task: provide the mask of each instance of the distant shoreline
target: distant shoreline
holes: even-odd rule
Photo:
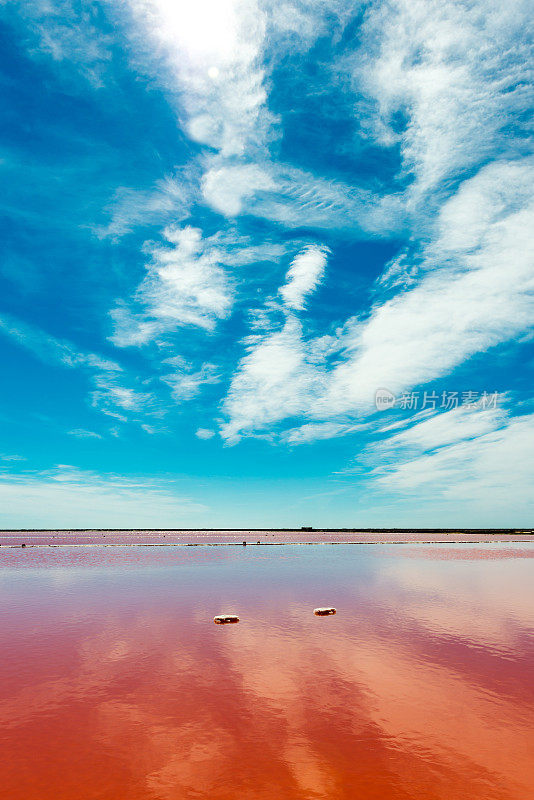
[[[434,528],[416,529],[385,528],[381,529],[338,529],[304,527],[299,529],[292,528],[276,529],[222,529],[96,529],[38,529],[0,530],[0,548],[77,546],[81,547],[104,546],[241,546],[336,544],[414,544],[514,542],[525,542],[534,541],[534,529],[438,529]]]
[[[457,527],[445,528],[432,528],[428,527],[420,528],[380,528],[376,527],[368,528],[352,528],[340,527],[332,528],[307,526],[298,528],[225,528],[221,527],[215,528],[105,528],[90,527],[86,528],[68,528],[46,529],[33,528],[11,529],[0,529],[0,536],[7,534],[30,533],[86,533],[90,532],[121,533],[219,533],[227,532],[232,533],[247,532],[292,533],[301,532],[324,533],[370,533],[374,534],[391,533],[431,533],[448,534],[452,533],[465,534],[503,534],[534,535],[534,529],[522,528],[461,528]]]

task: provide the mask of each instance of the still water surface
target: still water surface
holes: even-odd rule
[[[509,543],[496,545],[367,545],[258,547],[58,548],[1,549],[0,554],[1,655],[0,668],[0,748],[2,797],[11,800],[260,800],[351,800],[464,799],[477,800],[527,800],[534,797],[534,544]],[[239,613],[241,623],[217,627],[212,618],[218,613]],[[337,616],[314,617],[314,606],[337,606]]]

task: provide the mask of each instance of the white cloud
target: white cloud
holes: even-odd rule
[[[270,161],[269,149],[279,123],[268,111],[263,63],[274,64],[290,51],[305,50],[321,35],[340,36],[345,25],[354,18],[355,8],[334,0],[324,4],[249,0],[200,0],[194,5],[168,0],[129,0],[138,27],[137,46],[146,51],[147,43],[157,57],[158,76],[180,106],[183,125],[192,138],[217,150],[217,155],[206,159],[202,188],[207,204],[227,217],[246,212],[297,227],[306,213],[307,224],[324,228],[353,227],[369,232],[397,230],[405,221],[407,206],[418,211],[417,227],[430,191],[441,197],[444,180],[483,163],[497,151],[513,157],[522,152],[519,139],[501,134],[528,104],[528,42],[523,32],[528,29],[529,7],[523,0],[504,5],[488,0],[474,6],[436,0],[388,0],[370,5],[365,16],[358,48],[333,60],[332,81],[339,86],[348,68],[353,77],[358,119],[381,142],[389,146],[400,144],[404,167],[404,179],[415,178],[406,195],[382,196],[356,186],[347,186]],[[360,103],[362,90],[366,95],[365,103]]]
[[[324,276],[328,252],[327,248],[313,245],[307,247],[293,259],[286,277],[286,284],[279,289],[286,307],[296,310],[303,310],[306,296],[313,291]]]
[[[139,413],[149,409],[153,402],[151,393],[141,392],[125,386],[113,376],[107,375],[97,375],[94,379],[95,389],[91,394],[91,405],[102,412],[123,421],[127,421],[128,417],[123,413]]]
[[[93,431],[88,430],[79,428],[71,430],[67,434],[77,437],[75,438],[89,439],[91,438],[102,439],[101,435]]]
[[[459,441],[476,438],[493,430],[505,421],[506,413],[501,409],[470,410],[463,406],[447,412],[433,415],[427,419],[420,421],[386,440],[384,447],[388,449],[399,447],[405,449],[410,447],[421,450],[430,450]]]
[[[209,440],[215,436],[215,431],[210,429],[202,428],[198,428],[195,434],[199,439],[204,440]]]
[[[290,165],[281,165],[271,160],[272,143],[280,137],[279,121],[268,109],[266,66],[285,56],[288,50],[307,49],[317,37],[330,31],[336,19],[340,31],[353,11],[340,1],[317,4],[259,2],[255,0],[201,0],[193,5],[171,0],[128,0],[138,29],[132,39],[135,49],[154,64],[158,79],[178,106],[180,124],[190,138],[216,151],[199,159],[205,171],[200,184],[203,198],[210,207],[227,217],[250,214],[279,222],[289,227],[301,227],[304,214],[308,225],[331,229],[359,226],[364,232],[389,231],[398,228],[404,216],[399,197],[380,197],[370,191],[313,175]]]
[[[346,342],[354,353],[331,373],[327,394],[316,405],[316,413],[341,412],[370,404],[374,392],[380,385],[397,392],[439,377],[473,356],[532,328],[533,310],[534,267],[530,247],[530,232],[534,227],[534,203],[531,198],[534,166],[527,162],[491,164],[461,186],[459,191],[444,207],[438,219],[438,236],[422,251],[426,274],[412,289],[398,294],[375,309],[367,321],[357,326]]]
[[[264,75],[260,65],[265,31],[264,15],[258,3],[253,0],[199,0],[195,3],[175,2],[171,0],[129,0],[139,27],[137,46],[143,48],[147,39],[165,59],[167,75],[158,75],[170,93],[175,96],[185,112],[184,127],[191,138],[218,150],[226,157],[241,156],[247,149],[263,146],[272,122],[271,117],[265,106],[266,94],[263,84]]]
[[[203,505],[179,495],[173,486],[143,477],[137,479],[111,474],[99,474],[81,470],[68,466],[60,466],[46,472],[4,476],[0,474],[0,501],[4,526],[16,528],[25,527],[45,528],[66,527],[100,528],[113,527],[178,527],[207,509]]]
[[[111,60],[112,41],[110,36],[104,32],[99,24],[97,9],[91,6],[83,8],[74,0],[32,0],[31,3],[16,3],[18,13],[26,23],[30,36],[30,53],[37,57],[47,56],[56,62],[70,61],[81,75],[96,88],[103,86],[107,66]],[[63,69],[62,76],[67,72]]]
[[[517,139],[509,134],[509,125],[514,116],[518,122],[532,95],[528,74],[530,59],[530,43],[528,39],[530,12],[528,3],[521,0],[505,4],[490,0],[472,4],[426,0],[388,0],[370,6],[363,29],[363,48],[354,56],[354,73],[357,93],[363,88],[375,99],[377,115],[371,122],[376,136],[386,144],[400,143],[405,174],[416,176],[410,192],[416,201],[435,189],[440,193],[444,180],[484,162],[496,152],[510,156],[519,152]],[[399,131],[398,114],[404,114],[407,123]]]
[[[404,222],[405,212],[400,195],[380,195],[370,190],[325,177],[291,166],[279,164],[271,166],[271,174],[275,183],[275,191],[260,193],[247,206],[248,213],[278,222],[288,227],[301,227],[305,219],[306,226],[327,230],[349,230],[355,235],[385,233],[399,230]]]
[[[409,222],[414,234],[409,246],[390,263],[370,312],[348,320],[334,335],[307,337],[291,312],[304,310],[307,295],[322,281],[325,255],[311,248],[296,257],[281,292],[289,318],[281,329],[248,341],[248,351],[237,367],[223,408],[229,419],[222,432],[231,442],[291,419],[285,440],[306,441],[326,435],[341,435],[355,416],[369,413],[377,386],[398,392],[445,375],[476,354],[532,330],[533,267],[528,255],[534,221],[532,199],[533,166],[526,159],[519,115],[527,105],[526,53],[527,5],[521,0],[505,5],[489,0],[473,5],[433,0],[387,0],[367,6],[356,52],[333,59],[332,76],[343,82],[348,64],[353,77],[358,121],[377,142],[400,149],[402,168],[397,192],[385,194],[276,162],[272,143],[278,136],[278,121],[267,108],[268,69],[280,55],[304,50],[327,31],[339,45],[338,33],[354,10],[342,2],[306,3],[295,0],[200,0],[192,5],[171,0],[128,0],[137,24],[137,51],[147,53],[178,111],[179,121],[189,138],[208,147],[197,160],[198,198],[225,217],[251,215],[289,227],[309,226],[324,230],[349,230],[356,236],[404,230]],[[254,243],[245,248],[219,234],[205,239],[197,228],[168,227],[164,233],[168,246],[149,245],[150,263],[133,300],[114,309],[114,343],[121,346],[158,342],[184,325],[211,331],[231,313],[235,288],[224,267],[253,262],[263,245]],[[120,236],[134,225],[185,212],[192,198],[179,181],[170,179],[150,192],[120,189],[107,235]],[[108,373],[117,367],[94,355],[74,352],[67,344],[24,334],[18,338],[35,352],[66,366],[87,366]],[[96,400],[110,413],[139,410],[151,401],[146,393],[124,388],[107,378],[98,378]],[[179,400],[194,396],[213,375],[180,368],[163,378]],[[301,416],[306,424],[297,426],[292,418]],[[61,3],[70,17],[73,4]]]
[[[299,416],[305,413],[310,397],[321,390],[319,374],[306,354],[300,323],[290,315],[281,330],[252,341],[249,352],[241,361],[232,381],[223,409],[230,419],[222,428],[221,435],[230,443],[237,442],[242,434],[264,428],[288,417]]]
[[[16,319],[8,314],[1,314],[0,319],[0,332],[14,339],[19,345],[24,347],[45,363],[54,364],[69,368],[85,367],[85,368],[110,372],[118,372],[122,369],[116,362],[103,358],[96,354],[76,349],[73,344],[67,341],[58,339],[48,334],[36,327]]]
[[[189,211],[191,199],[186,175],[180,178],[168,177],[157,182],[153,190],[142,190],[125,187],[119,187],[116,191],[113,201],[105,211],[109,215],[110,219],[106,225],[102,225],[95,229],[95,233],[101,238],[110,237],[116,240],[129,233],[137,227],[152,224],[163,223],[171,217],[174,223],[186,217]]]
[[[263,0],[262,5],[267,14],[268,36],[270,41],[274,40],[274,44],[280,51],[284,52],[288,49],[305,51],[319,38],[323,36],[334,36],[343,30],[344,25],[354,14],[354,5],[343,0],[321,0],[321,2],[307,2],[307,0]]]
[[[445,375],[471,356],[533,329],[534,268],[530,244],[531,232],[534,228],[534,204],[532,198],[534,166],[526,160],[491,164],[462,184],[458,192],[443,206],[436,224],[436,233],[419,254],[421,277],[409,288],[377,306],[366,320],[348,322],[321,358],[315,350],[317,340],[304,341],[294,323],[254,345],[234,376],[225,410],[231,416],[226,431],[257,430],[300,412],[315,420],[334,420],[340,416],[374,412],[374,392],[384,386],[396,393]],[[265,386],[279,387],[280,403],[266,392]],[[327,360],[334,350],[339,352],[338,363],[329,369]]]
[[[298,427],[292,428],[284,432],[281,436],[281,441],[291,445],[297,445],[315,442],[316,441],[329,439],[366,429],[370,426],[366,424],[354,424],[338,422],[317,422],[315,423],[306,423]]]
[[[226,216],[232,217],[242,213],[277,222],[288,228],[301,228],[305,219],[306,226],[327,230],[351,230],[353,234],[364,235],[392,232],[401,229],[406,216],[401,195],[389,195],[381,196],[367,189],[351,186],[340,181],[322,177],[301,169],[263,159],[258,163],[234,164],[216,157],[206,160],[206,170],[202,184],[202,190],[205,201],[215,210]]]
[[[199,370],[193,371],[189,368],[185,368],[178,372],[162,376],[161,380],[171,388],[172,395],[176,402],[188,401],[199,394],[203,386],[218,383],[220,379],[215,366],[209,363],[204,363]]]
[[[202,188],[204,199],[212,208],[225,216],[234,217],[240,214],[243,209],[244,202],[254,197],[256,193],[275,189],[276,185],[272,176],[263,168],[255,164],[243,164],[239,165],[232,165],[212,166],[206,173],[203,179]]]
[[[510,417],[501,412],[458,410],[444,413],[416,425],[384,442],[372,458],[384,458],[387,464],[375,468],[371,477],[377,488],[402,495],[417,494],[422,502],[433,500],[457,501],[486,514],[488,506],[498,512],[507,513],[508,525],[513,525],[518,516],[523,519],[534,511],[534,497],[532,491],[532,476],[534,472],[534,414]]]
[[[389,0],[371,5],[365,17],[360,46],[333,63],[332,78],[337,84],[348,65],[353,74],[359,124],[369,126],[374,137],[387,146],[400,145],[403,164],[403,179],[412,181],[405,195],[382,196],[355,186],[347,187],[288,166],[271,163],[264,147],[243,147],[237,154],[247,162],[235,164],[224,158],[208,162],[204,183],[204,198],[214,208],[229,217],[244,212],[298,227],[306,213],[307,224],[323,228],[358,227],[363,231],[391,231],[401,227],[409,209],[418,213],[414,222],[421,230],[425,207],[435,209],[435,201],[450,187],[442,182],[465,174],[465,170],[483,164],[496,152],[508,158],[522,153],[521,137],[510,136],[508,128],[512,119],[519,121],[524,108],[529,106],[528,43],[523,32],[528,29],[528,4],[520,0],[504,6],[491,0],[472,6],[434,0]],[[254,44],[256,61],[266,47],[274,60],[291,49],[306,48],[337,20],[341,29],[355,9],[338,4],[263,3],[261,32]],[[218,114],[211,111],[201,117],[202,140],[217,148]],[[253,3],[242,3],[238,9],[254,14]],[[369,99],[375,105],[375,114],[369,115]],[[366,104],[360,102],[362,90],[366,93]],[[263,94],[259,107],[267,103]]]
[[[188,226],[183,228],[173,227],[166,228],[163,234],[172,247],[151,247],[151,260],[147,265],[147,274],[137,290],[135,299],[141,308],[138,314],[121,305],[112,312],[115,323],[115,332],[111,340],[119,346],[142,345],[162,334],[190,324],[211,331],[218,320],[226,318],[230,313],[232,305],[232,286],[222,266],[227,258],[225,251],[213,240],[203,240],[199,229]]]
[[[155,401],[154,397],[149,393],[123,385],[130,379],[124,372],[121,366],[96,354],[76,349],[72,343],[58,339],[33,326],[29,325],[4,314],[0,318],[0,332],[6,334],[45,363],[72,369],[82,368],[86,370],[93,388],[89,396],[91,406],[101,412],[125,422],[129,420],[127,414],[143,412],[152,408]]]

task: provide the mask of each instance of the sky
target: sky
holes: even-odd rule
[[[286,0],[0,0],[0,80],[3,120],[0,136],[0,353],[3,388],[0,407],[0,527],[511,527],[532,526],[534,507],[534,227],[530,3],[523,2],[416,0]]]

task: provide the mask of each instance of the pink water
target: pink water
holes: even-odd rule
[[[202,544],[241,544],[245,541],[250,545],[260,544],[265,545],[288,543],[382,543],[440,542],[447,543],[533,541],[533,531],[514,532],[466,531],[392,531],[304,530],[185,530],[92,530],[76,531],[72,530],[0,531],[0,546],[19,546],[23,543],[29,546],[40,545],[54,546],[67,544],[84,545],[135,545]]]
[[[459,798],[473,800],[527,800],[534,797],[534,545],[510,542],[497,544],[239,548],[177,547],[0,548],[0,603],[3,611],[0,638],[0,746],[2,797],[11,800],[158,800],[355,799]],[[238,625],[216,626],[212,618],[218,613],[239,613]],[[337,616],[315,617],[314,606],[336,605]]]

